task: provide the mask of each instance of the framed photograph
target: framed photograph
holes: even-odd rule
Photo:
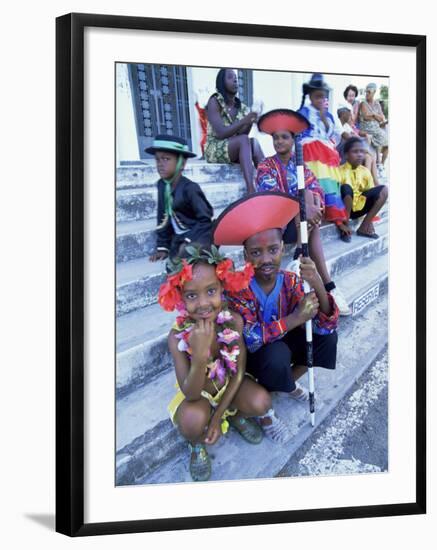
[[[57,417],[56,530],[70,536],[78,536],[426,513],[425,288],[426,37],[422,36],[87,14],[69,14],[56,19],[57,120]],[[298,186],[304,181],[308,223],[302,210],[286,220],[275,202],[254,210],[251,200],[282,200],[297,206]],[[261,231],[275,233],[278,247],[252,241]],[[313,280],[314,300],[304,296],[301,277]],[[302,326],[311,318],[313,326],[311,352]],[[302,258],[302,249],[308,237],[310,259]]]

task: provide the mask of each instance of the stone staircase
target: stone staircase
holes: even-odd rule
[[[191,481],[188,469],[188,454],[186,443],[168,419],[167,405],[175,393],[175,375],[166,339],[175,315],[163,311],[156,302],[158,289],[165,276],[164,262],[150,263],[146,257],[153,250],[156,207],[156,181],[158,177],[152,164],[121,166],[117,172],[117,190],[116,351],[117,355],[116,386],[116,485]],[[381,220],[375,225],[380,239],[370,240],[354,235],[351,243],[342,243],[333,225],[322,226],[321,231],[325,254],[332,276],[345,295],[354,312],[352,316],[340,318],[337,369],[333,372],[315,368],[316,388],[316,424],[324,419],[357,379],[370,365],[387,342],[388,232],[388,208],[380,214]],[[308,406],[292,401],[280,393],[273,395],[274,405],[281,417],[287,421],[293,436],[286,445],[276,445],[265,439],[259,446],[249,446],[232,430],[209,451],[213,459],[213,480],[271,477],[277,474],[312,431],[309,421]],[[245,186],[238,166],[212,165],[196,161],[188,163],[185,175],[200,184],[214,208],[215,217],[227,205],[243,195]],[[243,262],[241,247],[223,247],[223,251],[238,264]],[[284,267],[290,261],[290,255],[284,255]]]

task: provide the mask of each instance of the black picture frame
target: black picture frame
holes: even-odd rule
[[[56,300],[56,465],[56,531],[71,536],[78,536],[281,523],[418,514],[426,513],[426,386],[426,188],[426,36],[242,24],[88,14],[68,14],[56,19],[56,181],[56,230],[56,273],[57,277]],[[416,247],[417,253],[416,276],[416,340],[416,498],[414,502],[383,505],[191,517],[98,523],[84,523],[84,241],[84,85],[84,31],[86,27],[226,35],[382,45],[409,47],[415,50],[417,63],[416,86]]]

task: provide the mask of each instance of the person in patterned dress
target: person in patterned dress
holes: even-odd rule
[[[210,163],[230,164],[235,162],[240,164],[249,194],[254,191],[254,167],[265,157],[257,140],[248,136],[253,124],[258,119],[258,114],[251,110],[237,97],[238,87],[238,77],[233,69],[220,69],[216,81],[216,92],[209,98],[206,109],[208,119],[207,136],[205,151],[205,159]]]
[[[381,166],[383,167],[388,154],[388,137],[385,129],[387,121],[380,105],[375,99],[375,95],[377,88],[376,83],[370,83],[366,86],[365,95],[365,100],[361,102],[359,110],[360,128],[365,132],[371,136],[371,143],[375,148],[377,152],[377,162],[379,165],[379,152],[382,152]]]

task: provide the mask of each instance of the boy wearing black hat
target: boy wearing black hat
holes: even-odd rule
[[[211,242],[211,236],[213,209],[204,194],[199,185],[182,175],[187,158],[196,157],[195,153],[190,151],[186,142],[183,138],[169,135],[157,135],[154,140],[153,145],[144,151],[155,156],[157,170],[161,179],[157,182],[158,188],[157,227],[157,241],[156,250],[149,258],[152,262],[178,256],[186,243],[195,242],[208,246]]]

